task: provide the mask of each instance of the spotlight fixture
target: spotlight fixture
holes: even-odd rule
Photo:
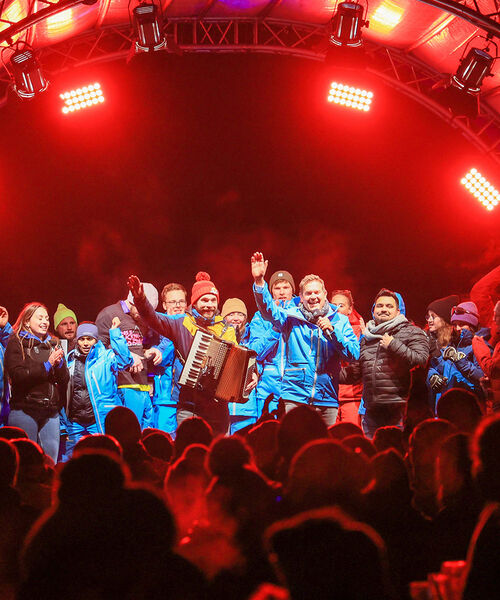
[[[328,98],[328,101],[339,105],[367,112],[370,110],[373,97],[373,93],[370,91],[364,90],[343,84],[342,83],[332,82]]]
[[[99,83],[95,83],[83,87],[61,93],[60,97],[64,104],[61,111],[65,114],[72,113],[104,102],[103,92]]]
[[[331,32],[329,40],[333,45],[352,48],[358,47],[362,45],[362,29],[364,26],[368,27],[369,23],[366,19],[367,7],[355,2],[340,2],[334,15],[331,22]]]
[[[476,198],[480,201],[487,210],[491,211],[500,203],[500,193],[477,169],[473,168],[461,179],[461,184]]]
[[[485,78],[492,75],[491,73],[494,61],[498,59],[498,48],[496,44],[486,37],[487,45],[484,49],[473,47],[468,50],[466,48],[459,62],[459,66],[455,74],[450,77],[449,81],[441,95],[443,102],[451,111],[456,116],[477,117],[479,110],[479,96],[482,83]],[[489,44],[494,44],[496,52],[494,57],[489,51]]]
[[[135,52],[149,52],[161,50],[166,47],[166,39],[162,30],[163,26],[161,11],[157,4],[143,2],[133,9],[133,15],[136,32],[138,38],[135,43]]]
[[[20,98],[25,99],[31,99],[36,95],[46,90],[49,82],[45,78],[35,54],[31,47],[27,46],[22,49],[16,49],[11,56],[9,60],[9,70],[13,79],[13,89]]]

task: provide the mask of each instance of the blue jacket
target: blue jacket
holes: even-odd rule
[[[349,322],[348,317],[339,313],[334,305],[330,305],[327,315],[333,325],[333,341],[328,340],[318,326],[307,321],[297,306],[286,308],[276,306],[266,284],[262,287],[254,286],[254,293],[258,308],[264,318],[272,323],[275,328],[281,332],[285,345],[285,365],[282,385],[281,396],[284,400],[323,406],[338,406],[338,391],[340,364],[341,360],[354,360],[359,358],[359,342]]]
[[[246,403],[229,403],[229,412],[230,416],[238,416],[255,417],[258,419],[262,413],[263,403],[257,401],[256,393],[254,388],[250,394]],[[247,323],[245,326],[245,330],[239,342],[240,345],[250,349],[255,350],[251,343],[251,326]]]
[[[162,336],[158,348],[161,350],[163,357],[161,364],[154,369],[154,388],[152,401],[154,406],[165,406],[176,405],[178,401],[179,391],[178,379],[182,370],[183,366],[176,354],[173,342],[167,338]]]
[[[4,371],[4,355],[8,340],[13,330],[10,324],[8,323],[2,328],[0,328],[0,425],[7,416],[8,404],[8,387],[6,377]]]
[[[285,364],[285,346],[283,338],[280,331],[273,327],[272,323],[263,318],[260,312],[256,312],[250,324],[250,347],[256,351],[260,377],[256,390],[256,394],[260,402],[264,402],[269,395],[273,394],[274,398],[269,407],[270,412],[277,408],[279,398],[281,397],[281,387]],[[299,304],[300,298],[295,298],[288,302],[279,304],[284,308]]]
[[[133,365],[133,359],[126,341],[119,328],[109,329],[111,349],[106,349],[102,341],[98,341],[91,349],[85,362],[85,379],[96,421],[98,432],[104,434],[104,420],[109,411],[116,406],[123,405],[118,393],[117,378],[118,371],[123,370]],[[67,417],[71,419],[71,403],[73,391],[72,381],[75,365],[75,348],[68,356],[68,365],[71,377],[68,389],[68,399],[66,409]]]
[[[428,383],[433,374],[437,374],[448,379],[446,386],[440,392],[435,394],[435,404],[442,394],[453,387],[461,387],[472,391],[482,397],[482,392],[480,384],[480,378],[484,377],[483,372],[478,363],[473,351],[472,344],[472,340],[475,334],[468,330],[461,330],[459,339],[451,342],[450,345],[454,346],[458,352],[464,353],[465,357],[455,362],[443,359],[443,354],[444,348],[440,350],[440,355],[431,359],[427,379]],[[478,331],[478,336],[482,333]]]

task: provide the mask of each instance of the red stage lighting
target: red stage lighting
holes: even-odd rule
[[[356,2],[342,2],[338,4],[337,9],[331,21],[331,28],[330,42],[336,46],[359,47],[362,43],[362,28],[369,25],[366,19],[367,8]]]
[[[99,83],[95,83],[77,89],[65,92],[60,94],[60,98],[64,101],[64,105],[61,111],[65,114],[71,113],[88,107],[95,106],[105,101],[104,100],[103,92]]]
[[[21,50],[16,50],[10,58],[10,66],[13,78],[13,86],[14,90],[20,98],[29,99],[46,90],[48,86],[48,82],[44,76],[34,52],[29,46]]]
[[[483,176],[473,167],[461,180],[461,184],[476,198],[480,201],[487,210],[491,211],[500,203],[500,192]]]
[[[370,110],[373,97],[373,92],[357,88],[340,83],[332,82],[328,98],[329,102],[366,112]]]

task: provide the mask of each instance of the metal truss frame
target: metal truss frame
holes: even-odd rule
[[[165,26],[167,41],[167,51],[176,53],[191,52],[213,52],[217,53],[254,52],[291,55],[316,60],[323,60],[327,47],[327,26],[296,22],[287,22],[266,18],[217,19],[189,18],[169,19]],[[366,42],[366,50],[371,59],[369,71],[382,79],[385,83],[422,104],[454,128],[458,129],[470,142],[500,164],[500,115],[483,100],[478,118],[455,117],[434,99],[434,89],[443,83],[446,76],[432,69],[409,53],[372,42]],[[117,26],[103,27],[69,39],[59,44],[39,49],[39,59],[49,77],[75,67],[91,63],[124,59],[130,55],[135,35],[130,24]],[[10,82],[8,75],[4,70],[0,75],[0,106],[6,103]]]

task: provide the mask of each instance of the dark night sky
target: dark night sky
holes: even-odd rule
[[[374,81],[374,109],[365,115],[326,103],[328,77],[320,63],[288,57],[256,55],[161,55],[137,57],[129,64],[118,62],[90,66],[54,77],[49,91],[35,101],[22,103],[13,97],[0,113],[2,136],[0,178],[2,190],[0,252],[1,286],[0,304],[8,306],[13,320],[24,302],[35,299],[47,303],[51,315],[60,301],[75,309],[80,320],[93,319],[100,308],[126,295],[125,278],[131,271],[160,287],[176,279],[190,288],[198,269],[210,272],[223,297],[240,296],[250,302],[249,256],[253,250],[261,249],[270,258],[270,271],[286,267],[298,280],[309,271],[324,276],[328,289],[351,286],[361,312],[367,316],[374,295],[382,285],[401,291],[407,301],[409,316],[421,323],[427,302],[451,292],[467,292],[474,280],[500,262],[500,209],[490,214],[462,189],[458,180],[474,165],[498,182],[498,167],[455,131],[421,106]],[[107,100],[103,107],[64,117],[60,111],[59,91],[100,80]],[[348,83],[358,83],[352,74]]]

